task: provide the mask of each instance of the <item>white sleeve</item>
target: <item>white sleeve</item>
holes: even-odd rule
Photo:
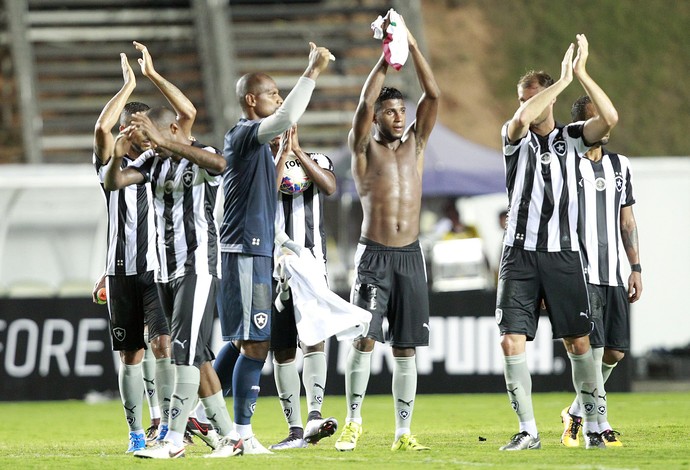
[[[311,98],[312,93],[315,87],[315,81],[309,78],[301,77],[295,86],[275,113],[262,120],[259,126],[257,138],[261,145],[268,142],[288,129],[297,122],[304,112]]]

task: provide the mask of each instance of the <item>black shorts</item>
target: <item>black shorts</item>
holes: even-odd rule
[[[108,306],[112,344],[115,351],[135,351],[146,347],[144,336],[144,323],[149,325],[149,339],[165,334],[169,334],[168,324],[160,304],[153,271],[150,271],[142,274],[132,275],[107,275]]]
[[[274,304],[273,306],[271,322],[270,347],[270,351],[279,351],[298,347],[298,334],[294,312],[294,306],[291,292],[289,289],[290,297],[282,302],[284,307],[282,311],[278,311]],[[276,281],[273,286],[277,286]]]
[[[159,283],[158,288],[162,307],[171,325],[171,342],[173,362],[177,365],[194,365],[198,367],[205,362],[213,360],[215,357],[210,347],[212,338],[212,332],[216,302],[216,295],[219,282],[218,278],[207,274],[203,275],[191,274],[163,283]]]
[[[588,284],[588,288],[594,326],[590,338],[591,347],[603,347],[623,351],[628,351],[630,347],[629,305],[627,291],[624,287],[617,287]]]
[[[590,333],[592,326],[588,297],[580,253],[572,251],[551,252],[531,251],[505,246],[503,252],[500,266],[497,293],[496,318],[501,334],[516,334],[525,335],[529,341],[534,339],[536,333],[541,303],[543,299],[550,318],[554,338],[580,337]]]
[[[361,238],[355,256],[356,276],[351,295],[352,303],[370,312],[372,316],[368,337],[380,342],[384,342],[383,323],[384,317],[389,321],[388,338],[392,346],[402,348],[425,346],[429,345],[429,299],[424,258],[418,241],[404,247],[389,247]]]

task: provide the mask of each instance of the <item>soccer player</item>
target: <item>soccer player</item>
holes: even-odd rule
[[[531,71],[519,79],[517,89],[520,106],[514,115],[502,128],[503,149],[509,210],[497,289],[496,318],[502,338],[501,345],[504,357],[504,371],[509,400],[519,419],[519,430],[501,450],[512,451],[541,448],[541,444],[532,405],[530,372],[527,367],[525,352],[526,341],[534,339],[542,300],[548,311],[554,338],[562,338],[571,362],[574,385],[584,412],[584,428],[587,449],[605,446],[596,430],[596,373],[588,336],[591,329],[591,318],[577,235],[578,210],[576,168],[578,158],[610,132],[617,122],[617,112],[608,97],[587,73],[588,43],[585,35],[577,34],[577,55],[573,61],[574,45],[570,45],[562,61],[560,80],[554,81],[547,73]],[[553,105],[559,95],[573,80],[575,74],[598,111],[598,115],[582,122],[561,126],[556,124],[553,115]]]
[[[280,402],[289,427],[289,435],[279,443],[272,445],[269,449],[278,450],[306,447],[308,443],[316,444],[321,439],[333,435],[337,429],[337,420],[332,417],[324,419],[321,414],[326,382],[327,364],[324,341],[312,347],[299,343],[304,353],[302,378],[307,396],[308,414],[306,429],[302,425],[300,397],[301,383],[295,362],[297,346],[299,342],[291,295],[289,300],[285,302],[285,310],[278,312],[274,310],[271,323],[271,349],[274,359],[274,376]],[[296,126],[292,126],[281,138],[271,140],[271,150],[276,155],[277,185],[281,183],[287,157],[293,153],[312,183],[306,190],[297,193],[279,192],[276,216],[276,225],[298,244],[310,250],[317,260],[321,261],[322,272],[312,274],[327,277],[326,262],[326,238],[323,219],[323,206],[324,194],[331,195],[336,191],[336,180],[331,160],[325,155],[318,153],[305,153],[299,144]]]
[[[631,165],[628,157],[607,151],[603,146],[610,140],[608,135],[592,146],[579,163],[579,227],[580,241],[586,261],[586,277],[594,326],[590,338],[597,376],[597,392],[603,402],[598,411],[598,430],[606,446],[623,446],[607,420],[608,401],[604,385],[617,363],[622,360],[630,344],[629,304],[638,301],[642,292],[641,270],[636,221],[632,206],[635,202],[633,194]],[[582,423],[582,411],[579,403],[576,399],[560,413],[565,427],[561,441],[567,447],[577,447],[579,443],[579,433]],[[575,101],[571,110],[572,122],[584,121],[598,114],[589,96],[585,95]],[[626,287],[621,274],[621,266],[625,261],[620,254],[621,245],[625,251],[631,270]]]
[[[223,437],[219,446],[211,455],[218,458],[242,453],[242,441],[234,432],[217,376],[209,363],[214,357],[210,347],[214,309],[220,270],[218,251],[218,236],[214,215],[217,191],[221,183],[225,162],[218,150],[191,140],[190,136],[178,125],[175,113],[167,108],[157,108],[133,116],[131,124],[118,135],[112,160],[106,170],[104,182],[106,189],[115,190],[134,184],[150,183],[153,194],[158,242],[159,269],[156,278],[161,305],[171,326],[172,352],[175,370],[174,388],[169,408],[170,418],[168,431],[155,446],[134,452],[135,456],[145,458],[176,458],[184,456],[183,438],[188,418],[198,394],[215,429]],[[148,140],[152,146],[127,167],[122,168],[122,157],[129,152],[133,142],[141,138]]]
[[[111,333],[114,350],[120,351],[121,364],[118,374],[118,381],[126,419],[130,430],[130,444],[127,453],[145,448],[146,440],[143,431],[142,415],[144,388],[142,369],[145,348],[144,327],[148,324],[148,337],[156,364],[154,376],[146,379],[157,382],[154,393],[159,407],[163,409],[161,429],[164,433],[168,424],[167,406],[170,400],[174,373],[170,360],[170,330],[159,301],[153,273],[158,267],[155,249],[156,236],[153,214],[151,208],[152,196],[149,184],[130,186],[117,191],[106,190],[103,186],[105,167],[111,159],[114,148],[112,129],[119,120],[120,131],[130,124],[134,113],[148,110],[149,106],[138,102],[126,103],[136,86],[135,74],[123,52],[120,56],[124,83],[122,87],[103,109],[95,125],[93,162],[99,177],[106,201],[109,223],[106,272],[95,284],[93,297],[95,301],[99,289],[107,285]],[[196,116],[196,109],[180,90],[155,71],[150,53],[142,43],[133,42],[136,49],[143,54],[139,61],[143,74],[157,86],[177,113],[177,123],[183,131],[189,135]],[[150,140],[138,139],[132,142],[132,154],[123,156],[123,165],[129,165],[141,152],[151,147]],[[147,437],[154,438],[158,430],[155,422],[147,431]]]
[[[373,314],[368,336],[356,339],[348,354],[346,370],[347,419],[342,432],[335,444],[336,450],[353,451],[362,433],[361,407],[370,375],[371,356],[376,341],[382,342],[389,338],[395,360],[392,382],[396,429],[392,450],[428,450],[411,433],[410,428],[416,394],[417,377],[415,347],[429,345],[429,306],[425,265],[419,239],[424,152],[429,136],[436,121],[440,92],[430,67],[422,54],[414,37],[402,22],[397,28],[405,28],[410,52],[423,93],[417,105],[415,120],[406,128],[405,105],[401,91],[383,86],[389,65],[383,53],[364,84],[348,138],[352,159],[352,172],[363,209],[361,235],[355,256],[356,278],[352,291],[351,302]],[[389,322],[388,338],[383,337],[383,319]]]
[[[325,70],[332,56],[326,48],[310,43],[309,63],[301,77],[284,102],[273,78],[264,73],[249,73],[238,79],[236,93],[242,112],[242,118],[225,136],[224,155],[228,165],[224,175],[224,215],[221,230],[222,270],[220,317],[223,339],[229,342],[221,351],[214,366],[224,384],[231,381],[236,428],[244,441],[246,454],[270,453],[253,434],[251,421],[259,391],[260,374],[268,353],[271,327],[272,287],[272,270],[277,194],[275,165],[269,142],[294,125],[306,109],[318,76]]]

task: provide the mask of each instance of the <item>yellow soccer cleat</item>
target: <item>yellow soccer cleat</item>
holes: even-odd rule
[[[421,451],[430,450],[430,448],[422,445],[418,443],[414,435],[407,433],[404,434],[392,445],[391,450],[396,451]]]
[[[562,444],[567,447],[579,447],[579,435],[582,425],[582,418],[569,413],[569,407],[565,407],[561,413],[561,418],[564,425],[564,430],[561,439]]]
[[[622,447],[623,445],[617,437],[620,433],[616,431],[609,429],[601,433],[601,437],[606,447]]]
[[[347,422],[340,436],[335,444],[335,448],[340,451],[351,451],[355,449],[358,440],[362,433],[362,425],[358,423],[352,422]]]

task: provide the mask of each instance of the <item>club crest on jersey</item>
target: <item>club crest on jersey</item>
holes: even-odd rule
[[[194,179],[194,174],[192,168],[187,168],[189,169],[185,170],[182,176],[182,180],[185,187],[189,188],[192,184]]]
[[[616,191],[621,192],[623,188],[624,184],[624,181],[622,176],[620,173],[616,173],[615,180]]]
[[[558,156],[563,156],[566,154],[567,146],[566,148],[566,143],[562,140],[556,140],[558,141],[554,141],[553,146],[552,144],[554,150]]]
[[[122,341],[125,339],[126,335],[126,330],[123,328],[117,327],[113,329],[113,334],[114,338],[118,341]]]
[[[541,163],[547,165],[551,163],[552,159],[553,158],[551,153],[550,152],[546,152],[540,155],[540,159]]]
[[[604,191],[606,188],[606,181],[604,178],[600,177],[595,179],[595,189],[598,191]]]
[[[255,314],[253,320],[255,325],[260,329],[262,329],[267,325],[268,321],[268,316],[267,314],[263,312],[258,312],[260,313]]]

